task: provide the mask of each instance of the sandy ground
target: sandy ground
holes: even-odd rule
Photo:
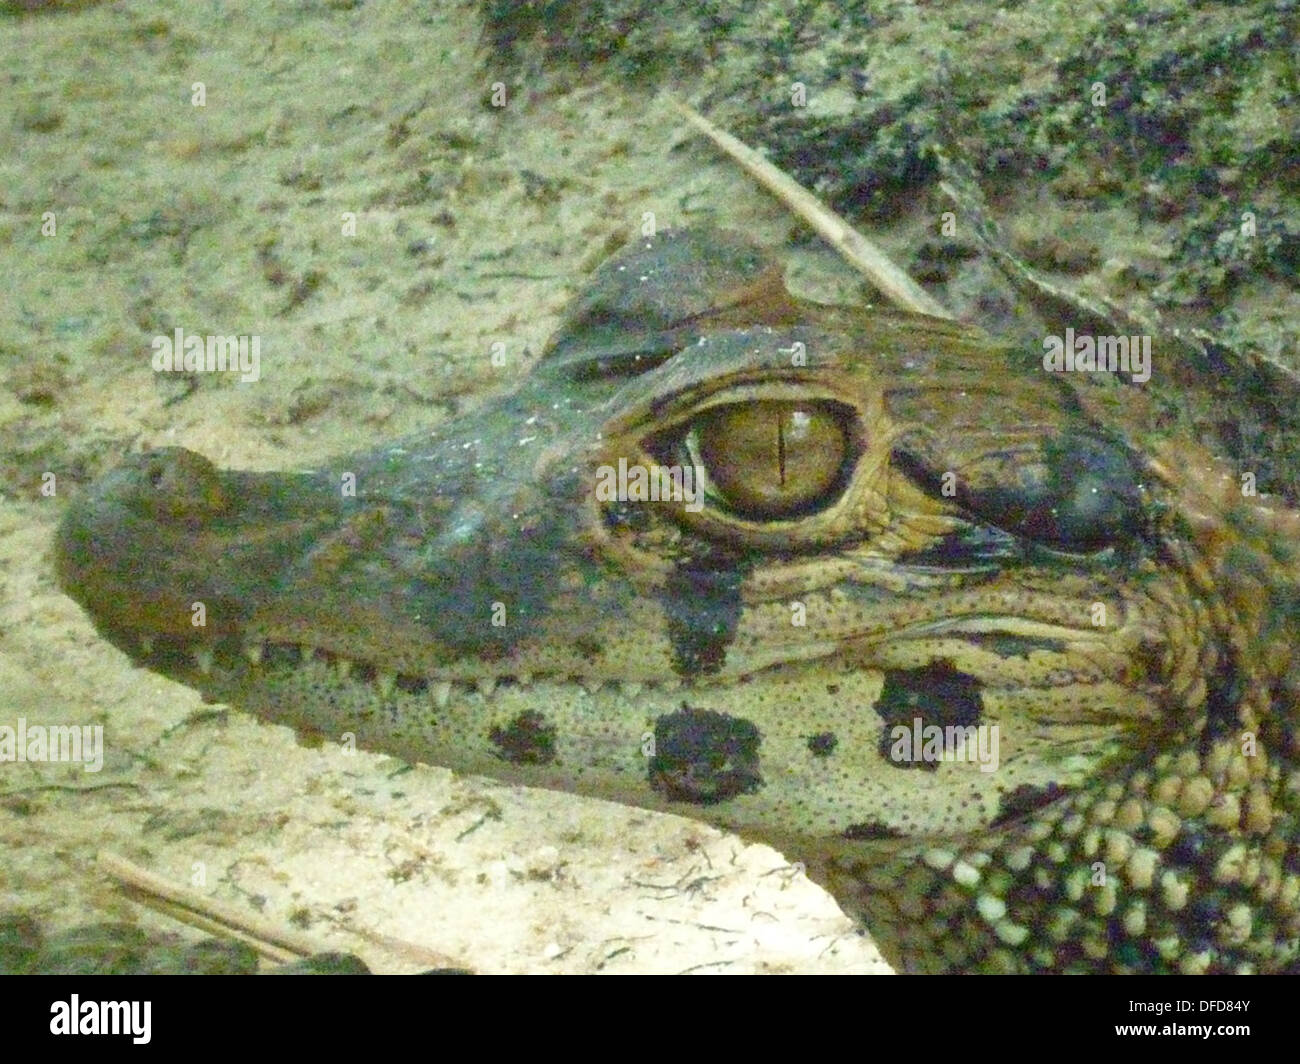
[[[178,443],[238,469],[306,466],[330,454],[435,423],[485,391],[508,388],[538,351],[587,269],[653,211],[660,225],[710,218],[782,246],[793,226],[780,209],[691,137],[664,104],[594,75],[530,73],[502,107],[491,107],[492,57],[480,54],[470,5],[298,4],[250,23],[215,6],[165,0],[4,21],[0,159],[0,339],[3,506],[0,510],[0,723],[103,724],[108,754],[98,775],[67,765],[0,764],[0,881],[4,905],[31,910],[50,927],[120,917],[171,930],[177,926],[126,901],[95,869],[101,848],[397,972],[450,963],[496,972],[887,971],[861,932],[779,854],[689,821],[562,795],[512,789],[375,756],[301,747],[290,732],[202,705],[193,692],[131,667],[54,587],[48,547],[65,498],[128,451]],[[261,379],[253,385],[204,377],[194,389],[150,371],[150,339],[180,326],[191,332],[262,335]],[[791,256],[794,279],[822,297],[852,295],[856,285],[824,251]],[[494,370],[488,358],[494,341],[506,343],[508,366]],[[58,488],[50,498],[38,489],[50,471]]]

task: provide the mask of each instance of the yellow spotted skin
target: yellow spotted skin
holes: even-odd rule
[[[447,423],[307,473],[238,474],[177,448],[135,457],[69,504],[54,549],[60,581],[106,636],[138,662],[263,717],[430,764],[695,816],[778,846],[861,920],[902,972],[1277,972],[1295,969],[1300,948],[1300,758],[1297,737],[1297,513],[1240,489],[1240,481],[1145,391],[1045,372],[1040,360],[969,327],[919,316],[805,304],[786,294],[778,264],[738,236],[686,229],[637,241],[599,269],[522,387]],[[207,603],[207,627],[189,623],[194,599]]]
[[[1057,803],[1014,832],[991,834],[957,848],[902,852],[888,862],[847,858],[833,862],[827,878],[832,890],[870,925],[888,953],[917,959],[914,971],[1055,972],[1262,972],[1289,966],[1292,953],[1277,954],[1278,941],[1294,940],[1297,882],[1284,866],[1295,856],[1290,817],[1274,817],[1270,794],[1279,785],[1292,791],[1300,782],[1295,773],[1270,781],[1268,763],[1244,757],[1227,741],[1205,756],[1159,756],[1149,771]],[[1171,807],[1161,797],[1191,792]]]

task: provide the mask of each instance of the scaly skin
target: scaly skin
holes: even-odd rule
[[[693,815],[783,848],[868,926],[888,958],[903,971],[1279,971],[1295,965],[1300,945],[1300,759],[1296,736],[1296,514],[1245,495],[1199,446],[1167,429],[1155,436],[1146,399],[1135,390],[1064,378],[974,329],[933,319],[803,304],[785,294],[778,269],[757,250],[726,234],[687,231],[638,242],[600,269],[522,388],[436,429],[305,474],[233,474],[179,448],[134,457],[71,504],[57,535],[61,584],[131,659],[266,718],[462,771]],[[607,499],[597,486],[618,465],[685,466],[703,478],[701,503]],[[894,740],[914,725],[997,728],[996,763],[907,759]]]

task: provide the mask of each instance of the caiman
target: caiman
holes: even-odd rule
[[[60,584],[132,661],[266,719],[466,773],[691,815],[781,848],[868,928],[901,972],[1277,972],[1295,968],[1300,947],[1300,751],[1297,739],[1297,514],[1258,495],[1134,385],[1088,373],[1050,373],[1042,357],[965,325],[914,314],[818,305],[789,296],[773,258],[737,236],[689,229],[637,240],[597,270],[521,386],[433,429],[306,472],[234,473],[179,447],[134,456],[70,502],[56,537]]]

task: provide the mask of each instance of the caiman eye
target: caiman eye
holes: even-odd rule
[[[716,501],[737,513],[756,518],[789,518],[803,515],[834,499],[842,483],[851,448],[845,418],[832,404],[769,400],[722,406],[703,412],[693,421],[685,442],[690,459],[704,472]]]

